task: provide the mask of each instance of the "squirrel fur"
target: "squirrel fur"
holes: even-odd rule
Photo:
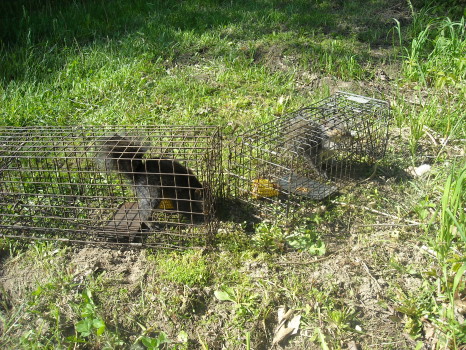
[[[326,180],[327,174],[322,168],[323,163],[332,157],[333,153],[348,144],[353,140],[353,136],[344,123],[335,115],[320,121],[300,116],[296,116],[287,122],[284,132],[284,136],[285,148],[303,157],[308,161],[311,168]]]
[[[104,166],[107,171],[114,171],[120,173],[131,185],[138,199],[140,218],[149,228],[153,227],[151,220],[152,212],[160,203],[162,199],[169,199],[174,203],[175,211],[182,214],[189,219],[191,223],[200,221],[204,218],[203,213],[203,201],[202,194],[203,186],[190,169],[184,166],[176,160],[165,158],[143,158],[148,149],[138,142],[129,139],[118,134],[101,139],[97,158]]]

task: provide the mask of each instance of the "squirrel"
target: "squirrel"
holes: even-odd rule
[[[288,120],[284,129],[284,138],[285,148],[303,157],[308,161],[310,166],[314,171],[325,179],[328,179],[327,173],[322,167],[324,162],[331,158],[334,152],[349,144],[353,139],[353,135],[344,122],[339,117],[335,115],[319,120],[308,118],[299,115]]]
[[[203,186],[191,170],[174,159],[162,158],[143,158],[148,149],[138,142],[129,139],[118,134],[100,139],[97,158],[107,171],[114,171],[120,173],[129,181],[138,200],[140,220],[151,230],[155,228],[151,220],[152,212],[160,203],[164,199],[169,199],[174,203],[175,211],[184,215],[191,223],[203,221]]]

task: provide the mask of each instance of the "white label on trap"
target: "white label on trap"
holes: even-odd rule
[[[354,96],[348,96],[347,99],[350,100],[351,100],[358,103],[367,103],[368,101],[368,100],[362,97]]]

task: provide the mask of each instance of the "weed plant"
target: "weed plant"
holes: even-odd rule
[[[457,169],[453,169],[452,174],[448,177],[444,187],[443,195],[441,200],[439,218],[440,227],[434,245],[437,251],[442,269],[442,284],[444,289],[445,297],[448,302],[447,306],[442,307],[439,311],[441,316],[448,320],[446,323],[439,322],[439,326],[444,330],[446,336],[445,341],[456,346],[466,343],[466,326],[457,320],[455,313],[458,301],[462,299],[466,293],[466,257],[465,253],[466,245],[466,215],[465,211],[466,203],[466,196],[465,192],[466,184],[466,164],[463,165]]]
[[[462,94],[466,94],[466,29],[464,16],[458,21],[453,21],[449,18],[436,18],[432,19],[426,12],[414,13],[413,23],[410,29],[410,35],[413,37],[409,46],[404,49],[404,75],[409,81],[419,82],[424,85],[440,88],[447,86],[456,87]],[[400,22],[396,20],[396,32],[398,33],[400,44],[402,41],[402,34]]]
[[[466,168],[464,164],[453,168],[444,185],[442,194],[437,213],[438,219],[432,225],[436,234],[435,239],[431,244],[437,253],[439,271],[435,273],[436,279],[435,283],[425,285],[421,296],[414,295],[408,296],[402,295],[401,311],[409,317],[409,321],[406,325],[407,331],[415,337],[419,337],[423,328],[422,319],[429,319],[439,330],[439,346],[456,349],[466,342],[466,329],[463,323],[458,321],[457,307],[466,293],[465,277],[466,267],[466,257],[464,253],[466,247],[465,202]]]

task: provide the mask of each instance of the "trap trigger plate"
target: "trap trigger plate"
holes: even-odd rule
[[[128,233],[132,233],[139,232],[141,227],[141,223],[139,213],[139,206],[137,202],[124,202],[119,208],[113,217],[109,220],[104,228],[104,231],[113,232]]]
[[[279,185],[281,189],[290,193],[298,195],[309,198],[313,200],[321,200],[329,196],[337,191],[337,187],[329,185],[292,173],[290,176],[283,177],[278,180]]]

